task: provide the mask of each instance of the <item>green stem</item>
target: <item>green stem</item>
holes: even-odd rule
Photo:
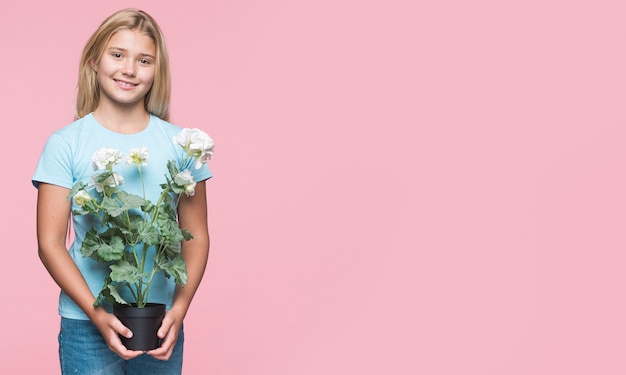
[[[137,296],[132,288],[130,284],[126,283],[125,285],[129,290],[134,299],[137,300]]]
[[[137,287],[139,291],[139,294],[137,299],[137,303],[139,307],[145,306],[146,298],[143,292],[145,288],[146,294],[149,287],[149,283],[148,282],[144,288],[144,283],[143,276],[141,276],[138,282]],[[143,246],[141,258],[139,264],[139,271],[140,275],[144,274],[145,267],[145,263],[147,256],[148,249],[148,245],[144,243]]]
[[[142,192],[144,200],[146,199],[146,197],[144,181],[142,173],[142,170],[140,165],[137,165],[139,175],[141,183],[142,188]]]
[[[169,185],[169,180],[167,180],[168,184],[166,188],[164,189],[159,197],[159,199],[155,205],[155,207],[154,212],[149,224],[153,225],[155,221],[158,216],[160,206],[168,193],[172,190],[171,189]]]

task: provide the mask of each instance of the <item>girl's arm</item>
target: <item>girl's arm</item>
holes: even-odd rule
[[[166,314],[161,327],[158,332],[158,336],[163,339],[162,346],[147,353],[158,359],[165,360],[169,359],[177,340],[179,332],[192,300],[204,274],[208,258],[210,241],[208,232],[206,191],[205,180],[196,184],[195,195],[189,197],[182,195],[178,207],[178,217],[181,228],[191,231],[193,239],[181,242],[181,252],[186,264],[188,275],[187,284],[183,287],[177,286],[172,307]]]
[[[59,186],[44,183],[40,183],[38,189],[37,212],[37,233],[39,257],[51,276],[63,291],[80,307],[97,327],[111,349],[123,358],[130,359],[143,353],[139,351],[131,351],[126,349],[119,338],[118,333],[128,337],[132,336],[132,332],[119,321],[114,315],[110,314],[100,307],[93,307],[94,297],[81,273],[68,253],[65,243],[70,217],[70,203],[67,199],[70,190]]]

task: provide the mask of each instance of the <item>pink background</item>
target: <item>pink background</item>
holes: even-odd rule
[[[45,139],[52,132],[71,121],[79,55],[88,36],[108,14],[132,5],[148,11],[160,22],[169,43],[174,81],[172,111],[175,124],[206,129],[217,142],[213,179],[208,186],[212,248],[207,274],[187,319],[186,374],[272,375],[345,374],[529,375],[626,374],[626,92],[626,4],[622,1],[307,0],[158,2],[9,0],[0,3],[1,105],[4,213],[2,237],[0,373],[57,374],[57,288],[38,260],[35,235],[35,192],[29,181]]]

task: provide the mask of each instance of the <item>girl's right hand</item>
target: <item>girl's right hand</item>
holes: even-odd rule
[[[110,349],[124,359],[129,360],[145,353],[142,351],[138,351],[128,350],[122,343],[119,337],[121,335],[128,338],[132,337],[132,331],[121,323],[121,321],[114,315],[109,313],[101,307],[97,307],[91,316],[91,320],[98,329]]]

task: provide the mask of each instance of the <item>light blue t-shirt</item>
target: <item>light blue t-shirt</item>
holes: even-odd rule
[[[122,134],[109,130],[97,122],[92,113],[51,134],[47,141],[31,181],[36,188],[40,182],[56,185],[70,189],[78,181],[89,183],[90,178],[95,172],[92,167],[92,156],[96,150],[105,147],[118,149],[125,155],[133,148],[147,147],[149,154],[146,166],[142,167],[147,199],[155,203],[161,192],[160,184],[164,183],[167,172],[167,161],[172,160],[181,161],[185,159],[185,153],[181,147],[173,143],[172,139],[182,129],[151,114],[148,126],[143,131],[133,134]],[[109,271],[108,264],[99,263],[92,259],[83,257],[80,251],[81,245],[87,231],[95,225],[90,215],[73,215],[74,240],[69,249],[69,253],[83,275],[93,294],[97,296]],[[161,271],[155,276],[150,289],[150,302],[165,303],[168,309],[171,307],[175,285],[173,278],[166,279]],[[143,196],[142,189],[136,165],[128,166],[122,162],[113,168],[124,177],[123,191]],[[88,320],[87,316],[65,293],[61,292],[59,303],[59,314],[65,318]],[[197,183],[213,176],[210,170],[205,164],[199,169],[195,169],[193,160],[187,165]],[[72,210],[79,208],[72,201]],[[104,307],[110,310],[110,306],[105,303]]]

